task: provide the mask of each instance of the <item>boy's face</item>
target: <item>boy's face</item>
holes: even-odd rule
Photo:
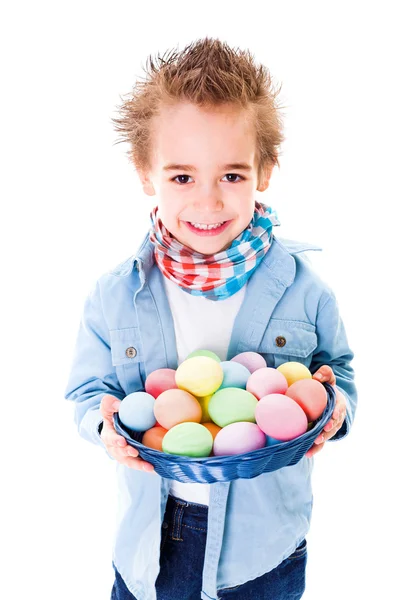
[[[257,188],[256,141],[255,129],[247,112],[227,105],[207,111],[189,103],[182,103],[163,108],[153,123],[153,156],[151,170],[147,173],[139,172],[145,194],[157,196],[160,217],[167,230],[184,245],[204,254],[213,254],[228,248],[233,240],[247,227],[254,213],[256,190],[263,191],[267,189],[272,167],[266,171],[264,179]],[[218,225],[217,229],[205,230],[204,225]]]

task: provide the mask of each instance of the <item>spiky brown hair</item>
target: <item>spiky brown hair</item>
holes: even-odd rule
[[[130,147],[127,154],[136,169],[145,171],[150,168],[152,152],[152,124],[162,105],[169,105],[183,101],[207,109],[224,105],[231,105],[247,110],[252,118],[256,131],[256,156],[259,182],[265,167],[275,164],[279,166],[278,150],[283,140],[283,123],[276,100],[281,88],[274,91],[269,71],[263,64],[257,65],[250,51],[232,48],[220,40],[207,37],[191,43],[181,51],[177,49],[167,50],[163,56],[147,57],[145,71],[147,78],[136,82],[132,92],[128,93],[119,108],[119,118],[112,119],[116,131],[122,135],[115,143],[128,142]]]

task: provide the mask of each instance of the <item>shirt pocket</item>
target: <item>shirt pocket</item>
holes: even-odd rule
[[[309,367],[312,361],[313,352],[316,348],[318,344],[318,340],[315,326],[309,323],[295,320],[279,319],[270,319],[269,323],[261,340],[258,351],[265,358],[268,367],[275,368],[286,362],[294,361],[299,362]]]
[[[111,359],[121,386],[127,395],[137,391],[144,391],[144,383],[145,377],[143,369],[143,355],[138,327],[131,327],[127,328],[110,330]]]

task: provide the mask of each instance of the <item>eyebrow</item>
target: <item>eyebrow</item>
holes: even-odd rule
[[[197,171],[196,167],[192,165],[184,164],[179,164],[171,163],[163,167],[163,171],[179,170],[190,171]],[[244,162],[242,163],[233,163],[227,164],[222,166],[222,169],[227,170],[240,170],[249,171],[253,168],[250,165]]]

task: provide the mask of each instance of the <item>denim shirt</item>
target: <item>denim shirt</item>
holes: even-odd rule
[[[173,320],[160,271],[154,261],[153,249],[148,232],[137,253],[97,280],[85,302],[65,397],[75,402],[75,421],[81,437],[105,449],[98,430],[102,418],[99,408],[102,397],[110,393],[120,399],[135,391],[143,391],[146,377],[154,370],[167,367],[176,369],[178,365]],[[322,364],[330,365],[336,376],[337,386],[346,397],[347,415],[342,427],[331,440],[338,440],[347,435],[353,422],[357,401],[353,370],[350,365],[353,355],[349,347],[334,293],[312,269],[303,251],[321,249],[309,244],[274,238],[270,248],[248,281],[245,297],[235,320],[226,360],[243,351],[255,351],[264,356],[270,368],[288,361],[302,362],[314,373]],[[275,568],[295,550],[309,530],[313,501],[311,478],[314,459],[303,457],[297,464],[252,478],[211,484],[206,552],[203,573],[202,600],[216,599],[218,590],[243,584]],[[118,489],[117,520],[112,559],[130,591],[140,600],[156,600],[155,582],[159,571],[159,550],[162,523],[171,480],[124,466],[115,461]],[[277,337],[285,337],[286,343],[277,345]]]

